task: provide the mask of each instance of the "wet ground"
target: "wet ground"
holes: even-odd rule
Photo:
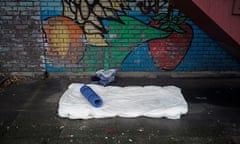
[[[240,101],[238,100],[240,87],[240,78],[224,78],[226,79],[212,78],[191,79],[185,78],[118,78],[112,85],[126,86],[133,85],[158,85],[160,86],[173,85],[180,87],[185,98],[189,105],[189,112],[178,120],[173,120],[162,118],[148,118],[144,117],[132,118],[123,118],[117,117],[104,119],[74,120],[64,119],[57,116],[57,111],[58,101],[60,97],[67,88],[70,83],[74,82],[89,83],[91,79],[76,79],[72,80],[66,79],[51,79],[42,80],[22,80],[0,90],[0,144],[82,144],[140,144],[232,144],[240,144]]]

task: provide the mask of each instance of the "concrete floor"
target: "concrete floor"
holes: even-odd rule
[[[157,85],[161,86],[168,85],[174,85],[180,87],[185,98],[189,105],[189,112],[178,120],[171,120],[163,118],[158,119],[141,117],[137,118],[122,118],[118,117],[103,119],[77,120],[72,120],[59,118],[56,113],[59,99],[70,83],[75,82],[81,82],[90,83],[91,79],[81,79],[77,80],[59,79],[33,80],[21,81],[6,88],[0,90],[0,144],[64,144],[68,143],[79,144],[117,144],[121,143],[126,144],[218,144],[240,144],[240,103],[238,99],[240,87],[240,78],[227,78],[223,79],[213,78],[198,79],[176,78],[157,78],[153,79],[147,78],[119,78],[111,85],[118,85],[122,86],[129,85]]]

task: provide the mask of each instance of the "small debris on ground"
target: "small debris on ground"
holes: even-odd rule
[[[36,78],[29,76],[13,75],[9,75],[0,73],[0,79],[1,77],[0,81],[1,79],[0,88],[3,89],[9,87],[10,85],[18,83],[19,81],[28,80],[32,80],[36,79]]]
[[[59,127],[59,129],[63,129],[65,126],[64,127],[63,125]]]
[[[137,129],[137,131],[142,132],[144,131],[144,128],[141,128]]]
[[[130,137],[129,142],[133,142],[133,141]]]

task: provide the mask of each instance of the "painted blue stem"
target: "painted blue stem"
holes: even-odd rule
[[[85,85],[83,85],[80,89],[80,91],[82,94],[92,105],[93,106],[97,108],[102,106],[103,102],[103,101],[100,96],[97,95],[89,86]]]

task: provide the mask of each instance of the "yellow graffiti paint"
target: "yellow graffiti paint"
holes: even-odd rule
[[[96,46],[107,46],[108,45],[104,39],[103,39],[101,34],[86,34],[86,39],[87,37],[88,42],[94,44]]]
[[[51,39],[51,43],[55,44],[54,45],[54,49],[59,53],[59,56],[66,56],[67,54],[70,43],[70,36],[67,29],[68,29],[66,25],[61,25],[61,23],[59,22],[57,22],[52,31],[54,33],[58,34],[55,39],[51,38],[51,35],[53,34],[49,34],[49,38]],[[64,31],[66,32],[61,32]],[[64,40],[65,42],[62,41]]]
[[[50,47],[49,51],[57,51],[59,56],[66,56],[67,54],[68,49],[70,44],[70,38],[68,30],[67,31],[68,27],[66,25],[62,25],[60,22],[56,22],[55,25],[52,26],[52,31],[51,29],[49,34],[48,32],[48,36],[50,43]],[[65,39],[65,42],[62,41]],[[64,31],[66,32],[63,32]]]

